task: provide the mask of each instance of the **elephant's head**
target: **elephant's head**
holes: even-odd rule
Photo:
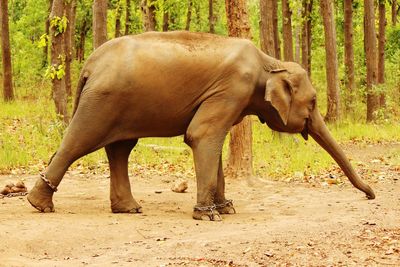
[[[338,145],[329,132],[317,107],[316,96],[316,91],[313,87],[308,77],[307,73],[299,64],[291,62],[283,62],[282,68],[271,70],[268,77],[265,90],[265,100],[267,103],[267,116],[265,116],[265,120],[269,127],[276,131],[294,133],[300,133],[307,140],[309,134],[334,158],[354,186],[360,190],[366,193],[369,199],[375,198],[375,194],[371,188],[361,180],[352,167],[342,150]]]

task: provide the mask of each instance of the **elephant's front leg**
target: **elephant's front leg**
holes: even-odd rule
[[[232,214],[236,213],[235,209],[233,206],[232,200],[227,200],[225,197],[225,179],[223,169],[222,160],[222,156],[221,154],[219,161],[218,175],[217,182],[217,189],[214,198],[214,204],[216,205],[218,213],[221,214]]]
[[[219,137],[222,141],[218,140],[218,146],[213,137],[207,137],[199,140],[192,146],[195,168],[197,183],[197,203],[194,208],[193,215],[193,219],[204,220],[214,220],[218,221],[221,220],[215,204],[215,198],[217,190],[217,177],[219,157],[221,153],[223,140],[224,139]]]
[[[196,113],[187,130],[185,137],[185,142],[192,148],[194,160],[197,183],[197,203],[194,208],[193,218],[201,220],[221,220],[216,202],[225,201],[224,192],[223,172],[220,173],[222,179],[218,182],[219,170],[222,166],[220,162],[224,140],[232,124],[238,116],[233,102],[223,103],[211,101],[202,104]]]

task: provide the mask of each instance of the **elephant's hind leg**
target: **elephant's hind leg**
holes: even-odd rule
[[[52,200],[55,189],[60,183],[66,171],[73,162],[81,157],[90,153],[114,141],[113,118],[106,120],[103,119],[111,116],[107,115],[112,113],[112,106],[108,105],[103,105],[102,112],[93,113],[87,111],[94,110],[98,103],[94,103],[90,105],[81,104],[67,129],[61,144],[48,166],[43,177],[38,179],[35,185],[29,193],[27,198],[33,207],[42,212],[50,212],[54,211],[54,205]],[[49,181],[46,184],[45,180]]]
[[[136,139],[129,140],[119,141],[110,144],[105,147],[106,150],[110,168],[110,191],[111,209],[113,213],[142,213],[141,207],[132,196],[128,173],[128,161],[129,155],[131,151],[136,144],[138,140]]]

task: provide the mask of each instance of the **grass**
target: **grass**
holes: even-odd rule
[[[0,173],[6,174],[16,172],[21,172],[34,174],[44,169],[47,161],[56,150],[61,141],[64,130],[64,126],[59,122],[54,113],[54,106],[52,100],[45,97],[21,100],[11,103],[0,102]],[[253,135],[253,158],[255,174],[260,177],[267,177],[275,179],[291,175],[297,172],[316,173],[328,168],[334,163],[330,156],[312,140],[304,141],[300,135],[275,134],[267,127],[259,123],[254,118]],[[183,142],[183,136],[172,138],[149,138],[141,139],[131,155],[130,162],[136,165],[157,169],[163,172],[167,172],[176,170],[185,171],[192,170],[193,163],[190,149]],[[379,124],[365,124],[348,120],[341,123],[329,126],[334,137],[340,142],[374,142],[391,141],[400,142],[400,127],[398,122],[387,122]],[[77,161],[71,168],[92,169],[107,167],[107,160],[104,150],[100,150]],[[224,147],[224,159],[227,154],[227,141]],[[398,157],[393,158],[398,161]]]

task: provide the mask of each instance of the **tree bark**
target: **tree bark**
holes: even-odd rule
[[[302,42],[301,51],[302,49],[301,55],[302,53],[302,61],[301,61],[303,66],[307,71],[310,77],[311,75],[311,22],[312,0],[303,0],[303,15],[302,13],[303,20],[301,38]]]
[[[122,9],[121,1],[118,1],[116,5],[116,10],[115,27],[115,38],[117,38],[121,36],[121,23]]]
[[[374,89],[374,85],[376,85],[377,81],[377,57],[376,38],[375,23],[374,4],[374,0],[364,0],[364,39],[365,53],[367,72],[366,76],[367,84],[367,121],[370,122],[376,119],[376,112],[378,108],[379,104],[379,98],[377,94]]]
[[[4,101],[10,101],[14,100],[14,93],[12,81],[12,71],[11,52],[10,48],[9,29],[8,6],[8,0],[1,0],[0,5],[1,15],[0,13],[1,21],[1,38],[2,52],[3,74],[3,95]]]
[[[275,48],[275,52],[274,57],[278,59],[281,59],[281,54],[280,41],[278,27],[278,1],[276,0],[270,0],[268,1],[272,1],[272,8],[273,24],[274,40]]]
[[[163,17],[163,32],[167,32],[169,29],[169,10],[168,10],[165,8],[167,4],[167,0],[164,0],[164,4]]]
[[[128,35],[130,34],[131,18],[131,2],[130,0],[126,0],[126,9],[125,26],[125,30],[124,35]]]
[[[385,0],[379,0],[379,29],[378,50],[378,68],[377,83],[380,84],[384,84],[385,82],[385,46],[386,40],[385,35],[386,19],[385,15],[386,13]],[[381,108],[384,107],[386,103],[385,98],[385,93],[381,92],[380,96],[379,105]]]
[[[397,22],[398,9],[398,5],[397,0],[392,0],[391,10],[392,24],[394,26],[396,26]]]
[[[215,33],[215,23],[214,10],[213,8],[214,4],[214,0],[209,0],[209,14],[208,18],[209,22],[209,32],[211,33]]]
[[[322,14],[324,27],[325,37],[326,65],[327,87],[327,113],[325,119],[328,121],[335,121],[339,119],[340,113],[339,96],[338,73],[338,62],[337,58],[336,37],[335,22],[333,12],[333,2],[330,0],[320,0],[320,10]]]
[[[155,7],[155,1],[153,0],[142,0],[141,3],[141,11],[142,11],[144,31],[154,31],[156,30],[156,26]]]
[[[107,0],[94,0],[93,5],[93,45],[94,49],[98,48],[101,45],[107,41]]]
[[[85,53],[85,46],[86,36],[89,29],[88,25],[89,23],[85,17],[80,28],[79,41],[79,43],[76,52],[76,56],[77,60],[81,63],[85,58],[84,51]]]
[[[49,35],[50,21],[49,19],[53,3],[53,0],[49,0],[48,3],[48,15],[45,22],[45,32],[48,37]],[[45,45],[43,48],[43,53],[42,68],[46,67],[48,64],[48,60],[49,48],[48,43],[47,41]]]
[[[68,96],[72,96],[71,72],[71,65],[73,58],[73,51],[72,51],[74,35],[75,31],[75,16],[74,14],[76,10],[76,4],[75,0],[71,0],[70,2],[66,2],[65,7],[65,13],[68,20],[67,28],[65,34],[64,42],[65,54],[65,82],[66,92]]]
[[[250,178],[253,172],[252,161],[252,126],[250,117],[245,117],[242,122],[232,128],[230,137],[227,174],[232,177],[239,177],[244,176]],[[245,38],[251,39],[249,20],[247,11],[246,0],[226,0],[225,2],[229,36]]]
[[[284,60],[287,61],[293,61],[293,39],[292,28],[291,17],[292,13],[289,6],[288,0],[282,0],[282,21],[283,19],[282,28],[283,35],[284,55]]]
[[[269,0],[260,0],[259,5],[260,3],[260,34],[261,50],[265,53],[271,56],[275,57],[275,52],[276,52],[274,40],[274,36],[273,13],[273,2]]]
[[[346,110],[350,110],[350,106],[354,99],[355,82],[354,63],[353,35],[353,9],[352,4],[353,6],[353,0],[344,0],[344,37],[345,49],[344,53],[345,73],[345,83],[347,92],[346,93],[346,99],[345,104]]]
[[[188,0],[188,5],[187,14],[186,25],[185,30],[188,31],[189,31],[190,27],[192,12],[193,1],[192,0]]]
[[[64,122],[64,123],[68,123],[69,119],[67,111],[67,97],[65,85],[65,75],[61,77],[57,77],[52,78],[52,93],[53,99],[55,103],[56,112]],[[60,32],[53,26],[50,27],[51,45],[51,65],[54,70],[58,70],[65,67],[63,60],[65,60],[65,56],[63,44],[64,44],[65,32]],[[54,0],[50,17],[50,21],[53,21],[56,17],[63,18],[65,8],[63,0]]]

